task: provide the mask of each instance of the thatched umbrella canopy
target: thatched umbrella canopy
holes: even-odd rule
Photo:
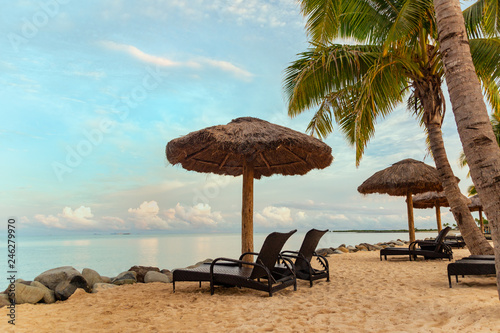
[[[413,212],[412,194],[417,193],[421,193],[431,191],[442,191],[443,189],[438,174],[437,169],[422,162],[412,159],[406,159],[392,165],[392,166],[377,172],[369,178],[358,187],[358,192],[365,194],[377,193],[386,194],[393,196],[406,196],[407,206],[410,241],[415,241],[415,234]]]
[[[434,208],[435,206],[438,231],[439,233],[442,229],[440,207],[450,207],[444,191],[441,192],[431,191],[429,192],[421,193],[414,195],[412,199],[413,203],[413,208],[421,209]]]
[[[482,214],[482,204],[478,195],[477,194],[469,198],[471,202],[468,206],[471,212],[472,211],[479,211],[480,228],[482,233],[484,234],[484,226]]]
[[[331,148],[320,140],[294,130],[267,122],[257,118],[246,117],[235,119],[228,124],[215,126],[193,132],[169,142],[166,147],[167,160],[172,164],[181,164],[184,169],[201,172],[235,176],[243,175],[242,230],[242,252],[253,252],[253,179],[275,174],[290,175],[303,175],[312,169],[324,169],[332,163]]]

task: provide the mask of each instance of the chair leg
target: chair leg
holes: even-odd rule
[[[449,275],[448,274],[449,287],[452,288],[451,280],[451,276]]]
[[[201,288],[202,281],[199,281],[199,287]]]
[[[173,293],[175,293],[175,281],[172,282],[173,288]]]

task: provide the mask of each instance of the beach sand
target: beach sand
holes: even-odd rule
[[[7,324],[6,307],[0,309],[0,332],[267,332],[488,332],[498,332],[500,328],[500,306],[494,277],[461,277],[458,286],[453,280],[453,288],[449,289],[446,268],[449,260],[435,260],[411,262],[406,258],[393,259],[381,262],[378,251],[329,256],[331,282],[319,281],[310,289],[308,281],[298,281],[298,292],[290,288],[268,297],[267,293],[248,289],[217,287],[214,296],[210,296],[209,283],[204,282],[200,289],[197,282],[176,283],[176,293],[172,293],[172,285],[159,283],[128,285],[89,294],[80,289],[66,301],[53,304],[24,304],[16,306],[16,325],[14,330]],[[455,260],[470,254],[467,250],[454,250]]]

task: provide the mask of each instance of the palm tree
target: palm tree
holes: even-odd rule
[[[472,45],[469,51],[466,31],[472,32],[480,36],[493,36],[498,37],[500,33],[500,0],[480,0],[471,7],[470,15],[465,17],[465,23],[460,11],[460,4],[458,0],[435,0],[436,18],[439,35],[439,40],[443,55],[443,62],[446,69],[446,80],[459,134],[469,166],[472,179],[483,204],[484,210],[491,224],[492,238],[495,245],[495,250],[498,293],[500,297],[500,200],[500,150],[497,144],[489,122],[485,102],[480,98],[481,92],[481,83],[485,89],[485,83],[479,75],[480,83],[477,78],[473,69],[479,70],[477,64],[473,63],[474,56]],[[498,82],[498,69],[488,82]],[[492,56],[498,65],[499,51]]]
[[[358,166],[365,147],[373,135],[377,118],[384,117],[405,101],[427,131],[432,153],[456,222],[472,254],[492,254],[493,250],[478,229],[458,185],[447,158],[442,138],[441,126],[445,111],[445,104],[441,87],[444,73],[435,24],[433,4],[431,0],[396,0],[392,1],[354,0],[335,1],[327,0],[301,0],[302,14],[307,17],[306,27],[313,47],[303,53],[287,68],[284,87],[289,100],[289,115],[294,116],[312,107],[319,106],[307,129],[312,134],[323,138],[333,130],[333,121],[337,122],[341,130],[356,150],[356,162]],[[485,85],[485,92],[489,101],[496,101],[494,94],[498,93],[498,85],[488,77],[490,67],[485,67],[482,73],[489,84]],[[477,40],[477,49],[498,52],[500,48],[500,40]],[[334,38],[350,39],[351,44],[332,44]],[[500,110],[500,102],[493,106]],[[478,56],[477,61],[488,61]]]
[[[500,114],[494,113],[493,113],[490,118],[491,123],[493,131],[494,134],[498,145],[500,146]],[[464,152],[462,151],[460,154],[458,161],[461,168],[468,167],[468,165],[466,157]],[[477,192],[474,185],[470,185],[472,186],[469,186],[467,191],[469,196],[472,196],[477,194]],[[468,172],[467,177],[470,177],[470,172]]]

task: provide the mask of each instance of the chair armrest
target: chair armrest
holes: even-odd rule
[[[269,278],[271,275],[267,267],[262,264],[255,262],[250,262],[241,260],[219,257],[221,258],[216,258],[211,264],[210,269],[210,273],[211,277],[213,276],[214,266],[216,266],[218,261],[223,261],[235,263],[239,264],[240,266],[244,264],[244,265],[257,266],[265,270],[265,271]]]
[[[245,255],[257,255],[258,257],[259,253],[255,252],[245,252],[241,254],[239,258],[239,260],[242,260]]]
[[[324,268],[325,270],[329,271],[329,265],[328,261],[325,256],[320,255],[315,252],[314,251],[313,255],[320,263]]]

